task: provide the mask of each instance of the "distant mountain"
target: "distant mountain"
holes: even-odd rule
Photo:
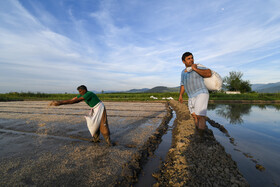
[[[252,84],[251,87],[253,91],[257,90],[265,86],[267,84]]]
[[[275,83],[261,84],[252,84],[252,91],[255,91],[261,93],[280,93],[280,82]]]
[[[128,91],[126,91],[124,92],[131,93],[139,93],[146,92],[146,91],[150,89],[148,88],[143,88],[141,89],[132,89]]]
[[[171,87],[171,88],[163,86],[159,86],[155,87],[146,91],[146,93],[157,93],[172,92],[179,92],[180,88],[181,87]]]
[[[127,93],[157,93],[172,92],[179,92],[180,88],[181,87],[169,87],[161,86],[157,86],[155,87],[150,89],[148,88],[137,89],[133,89],[126,91],[123,92]],[[106,93],[108,93],[107,91]],[[112,94],[112,91],[111,92]]]
[[[123,91],[123,92],[127,93],[155,93],[174,92],[179,92],[181,86],[175,87],[157,86],[155,87],[150,89],[148,88],[136,89],[132,89],[127,91]],[[260,84],[252,84],[251,89],[252,87],[252,91],[255,91],[261,93],[280,93],[280,82],[276,82],[278,83]],[[94,92],[97,93],[109,93],[122,92],[122,91],[114,91],[110,90],[112,91]]]
[[[103,94],[108,93],[113,93],[120,92],[122,91],[109,90],[105,90],[107,91],[101,90],[103,91],[91,91],[94,92],[96,94],[102,94],[105,93]]]

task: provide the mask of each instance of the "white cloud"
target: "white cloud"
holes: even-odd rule
[[[68,91],[77,86],[72,84],[86,83],[98,90],[129,89],[162,85],[169,86],[178,86],[181,70],[183,66],[180,59],[183,52],[188,51],[193,52],[196,61],[216,70],[225,77],[230,71],[240,70],[253,82],[261,80],[258,76],[261,60],[266,60],[268,68],[261,69],[268,75],[262,81],[269,82],[277,79],[279,65],[273,60],[278,57],[277,47],[280,41],[279,34],[279,2],[273,1],[253,3],[257,6],[252,6],[252,2],[247,2],[241,6],[237,6],[240,2],[231,2],[225,1],[200,3],[193,1],[183,1],[179,0],[174,2],[166,1],[155,2],[147,1],[98,1],[91,10],[90,3],[87,10],[76,8],[80,6],[68,6],[61,2],[55,11],[48,7],[48,2],[32,3],[29,8],[32,7],[33,13],[29,10],[27,5],[23,6],[16,1],[4,1],[0,3],[0,49],[1,80],[11,81],[9,83],[0,82],[4,89],[0,92],[12,91],[18,87],[16,83],[25,80],[24,88],[37,91],[50,89],[55,81],[60,85],[58,89]],[[57,11],[64,15],[65,20],[61,20],[56,15]],[[15,77],[9,80],[3,74]],[[262,8],[261,16],[255,14]]]

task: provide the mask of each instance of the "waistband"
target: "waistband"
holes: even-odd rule
[[[104,105],[102,101],[101,101],[98,103],[93,107],[90,109],[95,109],[102,105]]]

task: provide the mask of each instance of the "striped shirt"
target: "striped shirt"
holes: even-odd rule
[[[203,77],[198,74],[197,72],[193,71],[189,72],[185,72],[185,69],[184,69],[181,74],[181,82],[180,84],[181,86],[184,85],[185,90],[189,98],[195,97],[200,94],[202,93],[206,93],[209,94],[208,90],[205,85]],[[197,67],[200,69],[206,69],[208,68],[201,67]]]

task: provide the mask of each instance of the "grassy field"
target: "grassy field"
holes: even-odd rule
[[[161,98],[168,97],[178,98],[178,93],[106,93],[104,94],[97,94],[98,97],[103,101],[152,101],[156,99],[149,98],[151,97],[149,96],[153,96],[158,98],[158,100],[164,100]],[[12,93],[0,94],[0,101],[13,101],[34,100],[64,100],[71,99],[77,96],[79,94],[56,94],[36,93],[20,93],[14,92]],[[185,97],[187,97],[186,94]]]
[[[210,94],[210,100],[262,100],[267,101],[280,100],[280,93],[252,93],[234,94],[236,95],[232,94],[233,95],[222,93],[212,93],[214,94]]]
[[[103,101],[155,101],[164,100],[163,98],[171,97],[177,100],[180,94],[175,92],[171,92],[169,93],[113,93],[97,94],[99,98]],[[65,100],[70,99],[77,96],[79,94],[57,94],[35,93],[27,92],[29,93],[22,93],[14,92],[12,93],[0,94],[0,101],[12,101],[35,100]],[[230,95],[222,93],[210,93],[210,100],[262,100],[267,101],[280,100],[280,93],[270,94],[272,93],[247,93],[234,95]],[[187,99],[187,95],[184,93],[184,99]],[[157,97],[158,99],[149,98],[152,96]]]

